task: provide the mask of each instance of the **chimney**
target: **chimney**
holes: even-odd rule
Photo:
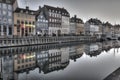
[[[41,6],[39,6],[39,10],[41,10]]]
[[[29,8],[30,7],[26,6],[26,10],[29,10]]]
[[[75,20],[77,17],[77,15],[74,15]]]

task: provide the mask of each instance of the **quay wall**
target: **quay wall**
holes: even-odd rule
[[[9,47],[24,46],[37,45],[52,44],[58,43],[59,44],[63,43],[76,42],[91,42],[96,41],[96,38],[95,37],[85,36],[68,36],[54,37],[42,37],[36,36],[32,36],[30,37],[21,37],[7,38],[0,38],[0,48],[5,47]]]

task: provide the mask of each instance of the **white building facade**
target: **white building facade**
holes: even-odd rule
[[[90,19],[90,20],[86,22],[84,26],[85,30],[85,35],[95,36],[99,38],[100,38],[103,32],[102,24],[99,20],[95,19]]]
[[[48,27],[49,29],[48,34],[51,36],[57,36],[65,34],[69,34],[70,30],[69,31],[69,26],[70,24],[69,23],[70,15],[68,11],[66,9],[57,7],[53,7],[46,5],[45,4],[43,8],[47,18],[48,18]]]
[[[78,19],[76,15],[70,19],[70,34],[72,35],[76,34],[74,35],[79,35],[84,34],[84,25],[83,21],[79,18]]]
[[[61,33],[62,35],[67,34],[71,33],[70,32],[70,15],[66,9],[62,8],[61,11],[62,11],[61,15],[62,13],[62,26]]]
[[[70,22],[70,34],[75,34],[76,32],[76,23],[72,22]]]

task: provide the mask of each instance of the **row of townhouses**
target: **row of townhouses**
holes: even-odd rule
[[[84,23],[82,19],[79,18],[75,15],[74,17],[70,17],[70,13],[64,8],[48,6],[49,5],[44,5],[43,7],[39,6],[38,10],[30,10],[28,6],[25,8],[20,8],[18,5],[18,1],[16,0],[0,0],[0,37],[4,37],[19,36],[31,36],[35,35],[44,36],[53,36],[70,35],[87,35],[96,36],[100,38],[102,35],[107,36],[115,36],[112,34],[116,34],[119,35],[120,31],[120,25],[114,25],[114,26],[108,22],[104,23],[99,20],[95,18],[92,18],[87,21]]]

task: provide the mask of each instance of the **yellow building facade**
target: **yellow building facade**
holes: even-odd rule
[[[26,9],[17,8],[14,12],[14,36],[30,36],[35,35],[35,13],[37,12],[30,10],[29,11],[29,7],[26,7]]]

